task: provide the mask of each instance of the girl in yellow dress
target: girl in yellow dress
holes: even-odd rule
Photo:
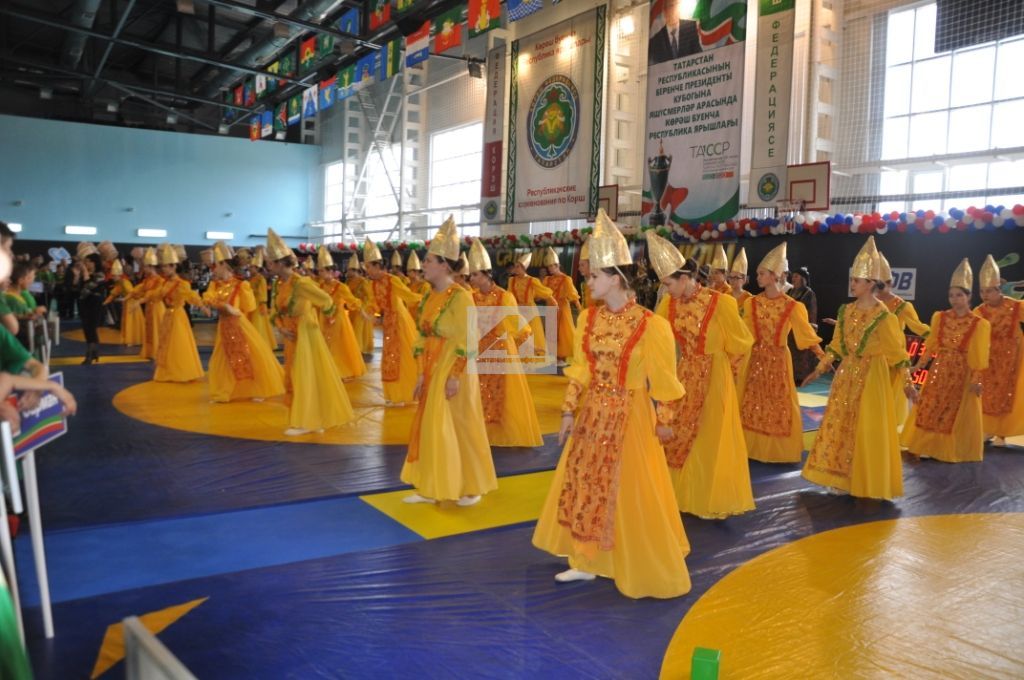
[[[735,256],[729,272],[727,276],[727,281],[730,287],[729,293],[735,299],[740,310],[742,310],[743,306],[747,299],[753,297],[752,293],[744,289],[748,278],[748,260],[745,252],[745,248],[741,247],[739,253]]]
[[[269,286],[267,278],[264,273],[265,256],[263,246],[256,248],[248,264],[250,272],[249,282],[257,307],[248,313],[248,318],[259,334],[273,351],[278,350],[278,343],[270,317]]]
[[[931,359],[931,368],[917,404],[913,407],[902,432],[901,442],[913,454],[923,458],[933,458],[945,462],[979,462],[983,460],[984,435],[980,394],[982,373],[989,365],[990,325],[987,320],[973,313],[970,307],[973,275],[968,261],[965,257],[952,276],[948,295],[951,309],[933,313],[930,325],[929,352],[918,360],[915,370]]]
[[[491,259],[480,239],[475,239],[472,244],[468,259],[468,269],[471,283],[476,288],[473,297],[480,321],[477,365],[488,438],[493,447],[537,447],[543,444],[535,405],[517,349],[524,337],[531,332],[529,324],[523,324],[523,331],[517,330],[521,317],[516,313],[500,317],[490,310],[497,307],[507,308],[502,312],[517,308],[512,294],[493,283]]]
[[[629,279],[635,270],[625,239],[603,209],[599,209],[590,243],[592,294],[606,305],[583,310],[577,322],[573,360],[565,371],[570,380],[564,400],[560,443],[566,443],[533,536],[533,545],[556,556],[568,556],[569,569],[556,575],[556,582],[592,580],[598,575],[613,579],[618,590],[628,597],[672,598],[689,592],[691,586],[685,560],[690,549],[678,510],[661,442],[671,440],[676,402],[684,396],[683,387],[675,376],[675,350],[669,322],[638,305],[628,293]]]
[[[982,394],[983,430],[988,435],[992,435],[994,446],[1005,446],[1005,437],[1024,435],[1024,335],[1021,331],[1021,324],[1024,320],[1024,301],[1013,299],[1002,294],[1000,270],[992,256],[988,255],[979,273],[980,292],[984,303],[975,309],[975,313],[988,321],[991,327],[991,337],[989,367],[981,373]]]
[[[403,266],[401,253],[396,248],[392,253],[390,261],[390,273],[398,278],[404,284],[408,287],[409,279],[403,272]]]
[[[898,371],[903,386],[909,379],[907,369],[909,362],[899,321],[874,295],[876,284],[881,278],[880,259],[872,236],[854,260],[851,275],[851,284],[856,300],[839,308],[837,327],[827,353],[803,383],[808,384],[830,369],[834,361],[839,360],[825,413],[802,473],[811,482],[860,497],[890,500],[902,495],[902,466],[897,428],[899,424],[893,399],[891,371]]]
[[[365,355],[372,354],[374,350],[374,343],[373,334],[374,322],[373,317],[363,312],[369,307],[373,294],[371,282],[364,275],[358,254],[353,254],[349,260],[346,272],[346,283],[353,294],[362,304],[363,310],[349,310],[350,320],[361,351]]]
[[[719,519],[753,510],[754,506],[746,448],[729,356],[746,355],[754,340],[741,319],[734,298],[700,285],[696,280],[699,264],[693,259],[685,260],[677,247],[650,230],[647,236],[650,259],[657,275],[667,290],[655,313],[669,321],[681,355],[677,363],[677,376],[687,392],[676,405],[674,437],[664,446],[679,510],[706,519]]]
[[[330,296],[337,311],[332,316],[321,315],[320,322],[330,351],[343,382],[365,375],[366,366],[348,314],[348,310],[361,310],[362,304],[352,293],[346,284],[336,279],[334,260],[325,245],[321,245],[317,254],[317,270],[321,289]]]
[[[513,275],[508,278],[508,290],[513,294],[518,306],[526,308],[531,312],[536,312],[536,300],[543,300],[552,305],[558,305],[554,299],[552,290],[546,286],[538,279],[527,274],[527,269],[532,259],[532,254],[528,252],[520,256],[513,266]],[[547,356],[546,341],[543,320],[538,314],[534,313],[530,321],[534,346],[534,355],[539,356]]]
[[[548,273],[544,280],[544,285],[551,290],[558,309],[556,355],[559,360],[563,361],[572,355],[572,347],[574,331],[572,308],[581,309],[580,297],[571,278],[561,272],[557,255],[553,249],[549,247],[544,251],[543,265]]]
[[[140,356],[144,358],[156,359],[159,340],[159,329],[165,312],[165,308],[161,296],[164,279],[157,271],[158,261],[155,248],[149,247],[144,251],[143,262],[145,273],[145,277],[141,283],[132,290],[130,298],[144,305],[144,334]]]
[[[712,259],[710,265],[708,287],[717,292],[724,294],[732,294],[732,286],[727,282],[729,266],[728,257],[723,246],[717,243],[714,247]]]
[[[497,488],[497,481],[486,430],[478,377],[475,371],[465,370],[473,352],[467,345],[469,312],[473,305],[472,296],[453,281],[453,274],[459,271],[459,237],[453,221],[450,216],[431,241],[424,263],[424,275],[433,288],[420,305],[418,341],[415,349],[420,371],[415,387],[418,403],[411,428],[409,449],[401,474],[401,480],[415,488],[415,492],[403,500],[407,503],[434,503],[438,501],[455,501],[458,506],[475,505],[483,495]]]
[[[766,463],[799,463],[803,449],[802,422],[787,340],[792,331],[798,349],[811,349],[819,358],[824,355],[819,345],[821,341],[809,323],[806,307],[780,291],[779,285],[788,266],[786,259],[786,244],[782,243],[767,254],[757,269],[757,281],[764,291],[744,302],[742,317],[755,338],[751,354],[739,378],[740,411],[749,458]]]
[[[332,299],[309,278],[294,273],[295,258],[293,253],[272,229],[268,229],[267,255],[269,268],[277,277],[274,293],[274,321],[284,339],[286,400],[289,404],[289,426],[284,433],[288,436],[297,436],[342,425],[354,419],[354,412],[319,326],[317,310],[321,309],[328,316],[336,312]]]
[[[430,292],[431,288],[430,284],[422,278],[423,271],[421,263],[416,251],[411,251],[406,263],[406,270],[409,281],[408,285],[409,289],[421,296],[424,296]],[[408,302],[407,306],[415,321],[415,316],[418,312],[419,306],[419,302]]]
[[[219,316],[214,346],[209,365],[209,387],[212,402],[222,402],[243,399],[259,401],[285,393],[284,372],[269,346],[246,316],[256,309],[257,303],[249,283],[235,274],[240,263],[225,243],[217,242],[213,248],[214,271],[212,280],[202,297],[207,306],[218,311]]]
[[[113,281],[109,294],[103,304],[108,304],[120,298],[122,302],[121,329],[121,343],[128,346],[143,344],[145,337],[145,318],[140,303],[132,294],[134,288],[130,281],[123,276],[123,267],[120,260],[114,260],[110,272]]]
[[[386,405],[403,405],[412,401],[417,378],[416,362],[413,356],[413,345],[416,340],[416,326],[405,303],[421,300],[421,296],[409,290],[397,276],[388,273],[384,267],[383,258],[377,246],[368,237],[364,249],[364,263],[371,285],[371,297],[364,309],[369,315],[382,315],[383,343],[381,362],[381,375]]]
[[[189,382],[203,378],[204,373],[190,323],[184,308],[185,304],[202,306],[202,299],[191,287],[190,283],[177,275],[177,266],[180,260],[174,246],[162,243],[158,249],[158,260],[164,283],[159,293],[165,309],[160,325],[157,346],[156,366],[153,380],[159,382]]]

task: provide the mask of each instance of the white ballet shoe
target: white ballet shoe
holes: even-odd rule
[[[436,501],[433,499],[422,496],[415,492],[408,496],[407,496],[402,499],[403,503],[410,504],[416,504],[421,503],[430,504],[434,504]]]
[[[284,433],[287,436],[299,436],[307,434],[311,432],[309,429],[297,428],[292,427],[285,430]]]
[[[456,501],[456,505],[463,507],[471,506],[477,504],[481,499],[481,495],[476,495],[474,496],[464,496]]]
[[[251,401],[257,403],[262,403],[264,400],[264,398],[257,397],[253,397],[252,399],[251,397]]]
[[[1006,442],[1005,437],[993,436],[991,443],[993,447],[1006,447]]]
[[[554,575],[557,582],[564,583],[576,581],[590,581],[595,579],[597,575],[572,568]]]

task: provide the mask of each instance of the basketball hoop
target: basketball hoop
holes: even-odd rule
[[[806,202],[802,199],[781,199],[776,202],[776,207],[777,215],[791,214],[803,212]]]

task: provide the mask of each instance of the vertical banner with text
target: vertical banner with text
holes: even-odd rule
[[[759,0],[759,8],[752,153],[748,205],[774,207],[779,199],[789,199],[785,189],[787,178],[787,164],[793,67],[795,0]]]
[[[487,57],[487,77],[483,139],[483,162],[481,188],[481,206],[483,221],[494,222],[499,216],[501,190],[502,186],[504,115],[504,90],[506,61],[505,46],[501,45],[490,50]]]
[[[657,227],[682,222],[722,221],[734,218],[739,208],[741,123],[747,0],[697,0],[692,17],[681,16],[679,0],[652,0],[648,49],[647,113],[645,143],[645,167],[642,213],[642,223]]]
[[[580,218],[596,212],[600,170],[600,135],[603,101],[606,7],[601,6],[514,42],[511,47],[506,222],[520,222]]]

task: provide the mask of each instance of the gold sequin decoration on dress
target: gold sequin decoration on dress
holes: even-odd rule
[[[984,304],[977,310],[991,325],[989,360],[988,368],[981,372],[981,380],[983,387],[981,398],[984,415],[999,417],[1010,413],[1014,400],[1018,373],[1020,369],[1020,353],[1024,350],[1020,326],[1021,320],[1018,314],[1019,305],[1014,303],[1008,304],[1004,301],[998,308]]]
[[[979,320],[977,316],[970,314],[959,318],[951,311],[946,311],[942,315],[934,341],[937,346],[937,354],[929,370],[928,377],[922,392],[915,422],[918,428],[945,434],[952,432],[963,395],[964,389],[971,373],[967,359],[967,346]]]

